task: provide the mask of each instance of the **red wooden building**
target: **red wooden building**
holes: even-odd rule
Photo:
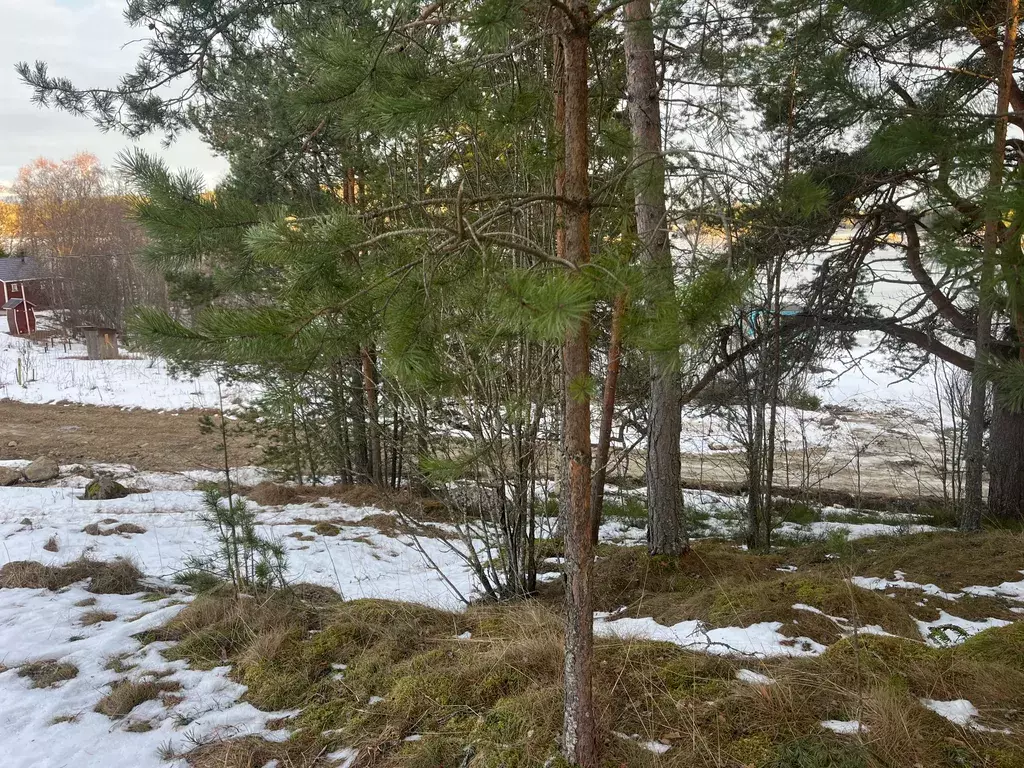
[[[36,331],[35,305],[21,298],[12,298],[5,302],[0,308],[6,311],[10,335],[28,335]]]
[[[38,262],[30,256],[13,256],[0,259],[0,304],[5,304],[12,299],[21,298],[39,305],[46,306],[46,287],[48,280]]]

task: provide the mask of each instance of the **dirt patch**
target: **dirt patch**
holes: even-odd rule
[[[144,471],[180,471],[199,468],[217,468],[223,465],[219,436],[201,434],[199,428],[200,410],[187,410],[174,413],[71,404],[27,404],[3,399],[4,440],[0,442],[0,459],[29,458],[48,453],[58,456],[62,463],[87,462],[128,463]],[[257,452],[245,436],[231,435],[229,439],[229,454],[232,465],[241,466],[257,463]]]

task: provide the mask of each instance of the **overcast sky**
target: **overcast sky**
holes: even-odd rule
[[[128,28],[123,19],[124,0],[0,0],[0,185],[13,181],[19,167],[40,155],[57,160],[84,150],[96,154],[104,164],[110,164],[129,143],[125,136],[99,131],[89,118],[73,116],[50,109],[41,109],[30,102],[31,90],[21,83],[13,68],[17,62],[43,60],[49,64],[51,75],[68,75],[76,85],[95,87],[116,85],[119,75],[132,68],[141,44],[128,42],[142,36],[141,31]],[[139,142],[141,146],[163,155],[170,166],[196,168],[205,175],[208,183],[216,182],[225,172],[226,164],[215,156],[194,136],[183,136],[169,150],[161,148],[159,137],[149,137]]]

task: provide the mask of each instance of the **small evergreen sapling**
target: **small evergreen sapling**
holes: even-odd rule
[[[283,547],[278,543],[260,535],[256,527],[256,516],[242,497],[235,495],[225,497],[215,484],[204,488],[203,510],[199,515],[200,521],[217,536],[217,550],[208,556],[189,556],[187,568],[194,573],[210,574],[230,581],[237,591],[261,591],[284,586],[284,573],[286,566],[286,558]]]

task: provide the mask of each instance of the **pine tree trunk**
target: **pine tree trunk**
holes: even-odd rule
[[[616,298],[612,311],[608,358],[608,363],[602,395],[602,411],[592,487],[592,539],[595,544],[598,542],[602,513],[607,466],[610,458],[610,443],[617,385],[621,363],[621,342],[623,321],[626,308],[626,293],[620,293]]]
[[[378,395],[375,374],[375,368],[371,352],[365,346],[360,349],[361,355],[363,384],[366,398],[366,412],[367,438],[369,458],[369,471],[372,482],[376,485],[383,486],[383,474],[380,433],[380,428],[378,418]]]
[[[990,436],[988,512],[994,518],[1006,521],[1019,521],[1024,519],[1024,471],[1020,471],[1024,464],[1024,414],[1003,407],[1002,398],[997,388],[994,394]]]
[[[675,309],[674,275],[667,227],[665,193],[665,167],[661,144],[662,135],[658,77],[655,63],[651,0],[632,0],[625,7],[625,27],[624,40],[626,59],[627,102],[634,146],[634,174],[637,232],[651,279],[652,299],[659,308],[659,314]],[[661,350],[651,355],[651,396],[648,423],[647,467],[648,517],[648,548],[651,554],[677,555],[687,550],[688,544],[682,521],[682,498],[680,477],[681,387],[677,357],[673,350]]]
[[[553,65],[554,115],[552,151],[554,156],[554,194],[559,199],[565,195],[565,54],[562,38],[556,35],[553,46]],[[558,409],[559,439],[557,490],[558,518],[557,535],[564,535],[566,518],[568,513],[569,483],[569,463],[565,437],[565,391],[564,380],[565,374],[564,369],[560,372],[562,394]],[[555,202],[555,243],[556,257],[565,260],[565,210],[561,202]]]
[[[352,429],[351,450],[352,466],[355,483],[366,483],[370,481],[370,473],[368,459],[366,409],[360,359],[352,362],[350,385],[350,394]]]
[[[976,365],[973,372],[965,460],[965,506],[960,525],[962,530],[980,530],[983,509],[984,429],[987,382],[983,364],[989,345],[992,327],[992,309],[989,295],[1001,244],[1001,217],[994,207],[985,220],[984,249],[979,285],[978,321],[975,353]],[[1002,187],[1011,88],[1014,84],[1014,68],[1017,28],[1019,21],[1019,0],[1007,0],[1002,57],[997,85],[996,119],[987,192],[994,196]]]
[[[565,568],[565,622],[563,755],[570,764],[590,768],[598,765],[592,690],[593,620],[592,571],[593,567],[593,547],[590,530],[591,459],[589,383],[589,320],[585,320],[564,340],[562,353],[565,385],[565,451],[569,461],[568,504],[564,530]],[[588,69],[590,9],[588,0],[571,0],[569,10],[571,14],[564,34],[565,150],[565,258],[579,267],[589,262],[589,204]]]

